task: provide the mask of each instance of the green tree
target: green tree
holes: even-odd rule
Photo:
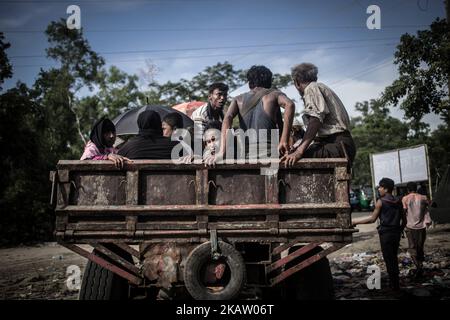
[[[2,151],[0,157],[0,213],[0,244],[10,244],[24,241],[41,240],[49,240],[53,230],[53,215],[48,204],[49,187],[48,174],[50,167],[47,157],[51,154],[48,141],[44,138],[47,125],[45,114],[41,106],[34,101],[34,93],[24,83],[20,83],[0,95],[0,147]],[[0,64],[0,70],[11,70],[5,50],[8,46],[1,45],[0,50],[1,59]],[[2,73],[2,78],[12,76],[11,72]]]
[[[450,128],[448,124],[441,124],[437,129],[433,131],[430,135],[425,141],[428,147],[428,151],[429,155],[431,176],[433,183],[440,179],[443,174],[444,174],[447,167],[450,162]]]
[[[81,126],[81,130],[86,140],[88,139],[93,123],[100,118],[104,116],[112,119],[129,109],[145,104],[145,95],[139,89],[137,83],[139,79],[136,75],[130,75],[114,66],[111,66],[108,70],[103,69],[98,73],[97,80],[97,90],[94,94],[77,99],[77,113],[79,117]]]
[[[6,51],[10,46],[10,44],[5,42],[4,41],[4,35],[1,31],[0,34],[0,90],[2,90],[1,86],[6,78],[10,78],[12,75],[12,67],[7,56]]]
[[[114,66],[111,66],[108,71],[102,70],[99,81],[100,85],[98,95],[101,109],[104,114],[109,116],[112,118],[129,109],[142,105],[145,101],[145,97],[138,87],[138,75],[130,75]]]
[[[212,66],[208,66],[202,71],[190,80],[182,79],[177,82],[169,81],[163,84],[159,84],[156,82],[150,83],[150,89],[145,93],[150,104],[174,105],[183,102],[196,100],[201,101],[206,101],[208,96],[208,90],[209,85],[215,82],[222,82],[228,85],[231,92],[238,88],[246,83],[246,74],[247,70],[237,69],[227,61]],[[289,74],[283,75],[277,73],[273,75],[273,87],[280,89],[293,83]]]
[[[386,88],[382,96],[383,103],[396,105],[400,102],[400,108],[405,111],[405,117],[411,120],[412,129],[420,132],[420,121],[424,115],[433,112],[439,115],[448,125],[450,122],[449,80],[450,74],[450,28],[446,21],[438,18],[431,25],[429,30],[424,30],[418,31],[416,36],[408,34],[402,35],[400,42],[395,53],[395,58],[394,62],[398,65],[399,78]]]
[[[51,160],[55,161],[59,158],[69,159],[78,157],[86,141],[80,116],[84,106],[80,103],[80,89],[85,88],[93,90],[98,81],[99,73],[105,61],[93,51],[81,31],[75,29],[71,30],[66,27],[65,22],[62,18],[59,22],[51,22],[46,31],[50,46],[47,50],[47,56],[59,62],[60,67],[45,71],[41,69],[35,87],[38,94],[37,100],[39,104],[43,106],[49,123],[47,137],[51,144],[56,158]]]
[[[408,139],[408,135],[410,130],[408,124],[390,116],[388,108],[384,107],[379,100],[371,100],[356,104],[355,109],[363,115],[351,119],[352,135],[356,144],[357,152],[353,167],[353,173],[352,184],[357,185],[371,185],[370,154],[403,147],[410,145],[411,143]]]

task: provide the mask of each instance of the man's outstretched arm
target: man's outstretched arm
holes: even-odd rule
[[[285,109],[284,116],[284,123],[283,130],[278,148],[281,155],[287,155],[289,150],[289,139],[295,112],[295,103],[284,94],[279,94],[277,100],[279,106]]]
[[[359,224],[367,224],[374,223],[377,219],[378,218],[381,211],[382,205],[382,201],[380,200],[379,199],[376,203],[375,208],[371,216],[367,217],[368,218],[354,219],[352,221],[352,225],[355,226]]]

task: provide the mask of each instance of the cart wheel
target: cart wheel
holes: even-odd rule
[[[79,296],[79,300],[124,300],[128,298],[129,289],[129,285],[127,280],[121,277],[93,262],[89,260],[86,266],[83,277]],[[116,248],[110,248],[105,244],[106,247],[118,254],[129,262],[133,262],[131,255],[123,251],[119,253]],[[106,260],[110,259],[94,249],[94,254],[100,256]]]
[[[186,261],[184,276],[185,285],[188,291],[193,298],[199,300],[227,300],[236,298],[244,286],[246,281],[246,270],[244,261],[240,253],[230,244],[218,240],[218,246],[221,256],[218,260],[213,260],[211,253],[211,242],[206,242],[196,247],[189,255]]]

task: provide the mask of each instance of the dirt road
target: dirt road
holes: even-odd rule
[[[399,260],[401,264],[401,271],[402,283],[404,288],[401,296],[395,296],[384,289],[385,283],[385,268],[381,258],[378,237],[374,224],[358,226],[360,232],[354,235],[354,243],[329,256],[334,279],[337,299],[382,299],[413,298],[450,299],[450,225],[439,225],[429,230],[425,250],[426,254],[425,277],[419,281],[413,281],[407,276],[412,267],[412,263],[405,253],[407,245],[406,239],[402,239]],[[78,292],[69,290],[66,284],[67,278],[67,268],[72,265],[78,266],[83,273],[87,260],[54,243],[45,243],[37,246],[28,246],[0,249],[0,299],[77,299]],[[379,265],[382,271],[382,290],[368,290],[366,284],[368,266],[374,264]]]

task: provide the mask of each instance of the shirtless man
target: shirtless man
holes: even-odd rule
[[[221,161],[225,155],[227,130],[231,129],[232,122],[235,116],[239,116],[240,128],[245,131],[249,129],[260,130],[268,130],[277,129],[282,130],[281,138],[277,141],[278,145],[278,150],[281,155],[287,155],[289,150],[289,138],[295,111],[295,104],[285,94],[280,91],[275,89],[271,89],[272,83],[272,72],[267,68],[263,66],[252,66],[247,73],[250,91],[240,95],[233,99],[224,118],[221,131],[221,144],[219,152],[205,160],[206,165],[214,165],[217,161]],[[284,117],[284,126],[282,121],[280,107],[285,108]]]

